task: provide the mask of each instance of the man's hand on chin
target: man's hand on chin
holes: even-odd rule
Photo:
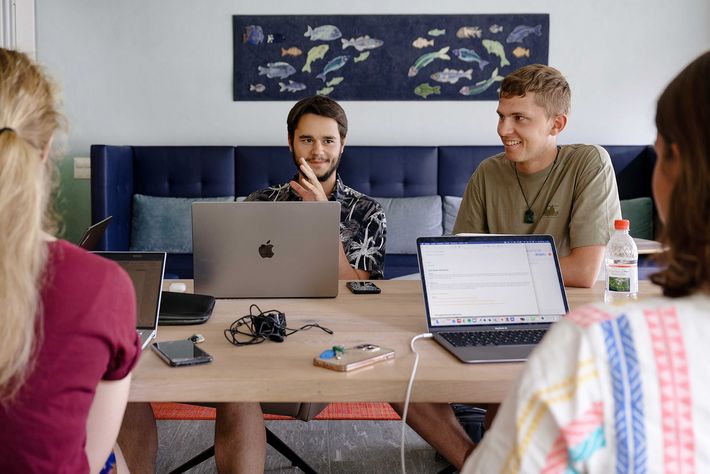
[[[293,190],[305,201],[328,201],[327,197],[324,192],[321,184],[313,171],[308,165],[304,158],[300,158],[300,164],[299,168],[300,172],[300,177],[298,181],[293,180],[289,183]]]

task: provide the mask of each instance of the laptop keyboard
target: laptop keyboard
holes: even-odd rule
[[[536,344],[540,342],[548,329],[529,329],[527,330],[501,331],[467,332],[450,332],[440,333],[441,336],[455,347],[487,346],[488,345],[523,345]]]

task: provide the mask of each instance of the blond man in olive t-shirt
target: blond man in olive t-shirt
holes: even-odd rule
[[[528,65],[510,74],[502,81],[498,110],[498,133],[504,146],[504,153],[485,160],[477,169],[467,186],[454,227],[454,233],[470,232],[483,233],[548,233],[553,235],[558,250],[564,282],[568,286],[591,287],[595,281],[603,260],[605,245],[610,237],[613,220],[620,218],[620,207],[614,172],[607,152],[600,147],[587,145],[557,146],[557,137],[566,127],[572,93],[566,80],[557,69],[542,65]],[[474,444],[462,428],[449,405],[444,403],[414,403],[409,409],[408,424],[460,471],[467,454],[473,450]],[[498,406],[489,406],[486,422],[490,423]],[[392,404],[399,413],[403,411],[402,404]]]

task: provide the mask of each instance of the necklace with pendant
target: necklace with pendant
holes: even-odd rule
[[[540,194],[552,172],[555,167],[559,155],[560,147],[557,147],[556,155],[552,165],[545,179],[540,187],[532,201],[533,202],[528,203],[528,201],[520,181],[519,177],[515,163],[512,163],[514,169],[517,182],[526,204],[527,208],[524,214],[523,222],[526,224],[533,224],[535,221],[535,214],[532,208]]]

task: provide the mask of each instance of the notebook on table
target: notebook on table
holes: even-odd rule
[[[96,247],[103,236],[113,216],[109,216],[104,219],[88,227],[79,241],[78,246],[88,251],[93,251]]]
[[[553,323],[561,319],[568,311],[567,300],[553,238],[548,235],[480,235],[472,236],[417,238],[418,255],[428,327],[435,340],[463,362],[469,363],[523,361]]]
[[[136,293],[137,330],[141,338],[141,346],[143,350],[152,339],[156,337],[162,290],[164,269],[166,256],[165,252],[94,252],[98,255],[116,262],[127,272],[131,279]]]
[[[338,292],[338,262],[340,242],[340,204],[336,202],[193,202],[192,208],[194,292],[221,298],[277,297],[336,297]]]

